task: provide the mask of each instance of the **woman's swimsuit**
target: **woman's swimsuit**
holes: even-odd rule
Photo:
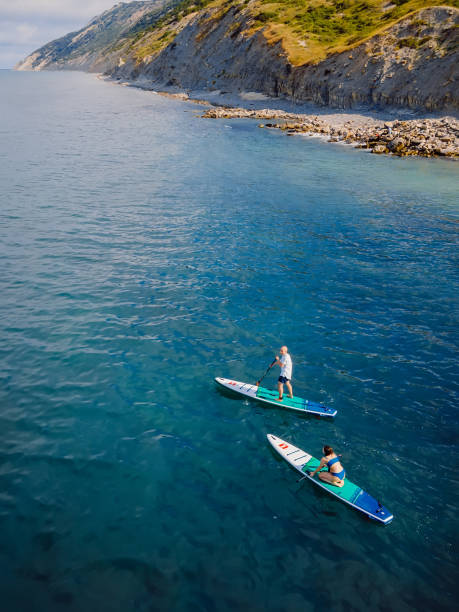
[[[333,458],[327,462],[328,470],[331,475],[339,479],[343,478],[345,474],[345,470],[344,469],[341,471],[337,473],[331,472],[330,467],[341,460],[340,459],[339,457],[334,457],[336,458]]]

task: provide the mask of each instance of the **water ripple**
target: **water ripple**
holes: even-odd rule
[[[19,102],[3,111],[2,146],[8,152],[0,168],[2,187],[0,207],[0,402],[0,514],[2,518],[1,585],[12,609],[198,609],[299,610],[366,608],[410,610],[425,606],[448,610],[455,599],[454,534],[458,424],[457,299],[457,180],[452,165],[436,160],[395,160],[327,146],[321,142],[278,138],[243,120],[228,131],[222,123],[192,120],[184,103],[100,82],[84,74],[4,73]],[[397,517],[388,529],[379,529],[334,500],[300,482],[266,446],[265,433],[273,432],[316,454],[325,442],[336,446],[352,479],[384,501]],[[338,417],[330,423],[234,399],[214,388],[214,375],[257,381],[281,343],[287,343],[293,356],[295,392],[338,408]]]

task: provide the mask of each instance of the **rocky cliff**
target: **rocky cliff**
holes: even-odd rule
[[[330,19],[342,20],[343,35],[332,40],[324,24],[315,36],[310,25],[308,37],[300,28],[296,43],[303,43],[308,62],[293,57],[291,31],[279,30],[279,24],[268,24],[270,17],[261,19],[259,11],[259,0],[212,2],[200,9],[188,0],[171,8],[157,2],[143,2],[118,5],[80,32],[49,44],[26,59],[19,69],[44,69],[75,68],[103,72],[120,79],[140,80],[144,83],[174,85],[186,89],[219,89],[227,91],[257,91],[272,96],[284,96],[300,102],[307,101],[343,108],[359,105],[404,107],[433,110],[459,109],[458,66],[458,36],[459,10],[452,6],[434,6],[412,11],[365,37],[365,26],[359,26],[361,33],[353,36],[348,23],[356,14],[352,4],[353,13],[334,13]],[[388,11],[398,10],[397,4],[379,5],[384,23]],[[111,40],[107,41],[107,26],[100,19],[105,16],[112,29]],[[381,22],[373,21],[373,28]],[[113,10],[118,18],[113,20]],[[125,16],[120,18],[121,8]]]
[[[90,21],[88,25],[76,32],[72,32],[61,38],[47,44],[31,54],[16,66],[16,70],[77,70],[97,72],[109,71],[115,67],[119,58],[119,49],[128,41],[130,42],[150,28],[173,6],[180,0],[148,0],[128,3],[119,2],[111,9],[104,12]]]

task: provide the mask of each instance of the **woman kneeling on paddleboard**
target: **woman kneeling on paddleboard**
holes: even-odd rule
[[[329,483],[338,487],[342,487],[344,485],[345,471],[341,465],[339,456],[337,456],[332,448],[327,445],[323,447],[323,452],[324,456],[321,460],[318,467],[313,472],[309,472],[309,474],[312,478],[318,472],[319,472],[319,478],[323,481]],[[320,472],[318,471],[327,465],[328,468],[328,472]]]

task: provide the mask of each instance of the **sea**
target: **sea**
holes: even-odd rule
[[[377,156],[356,148],[259,128],[256,121],[202,119],[203,106],[108,82],[83,73],[0,71],[0,591],[2,612],[246,611],[251,612],[445,611],[454,609],[459,596],[457,562],[459,488],[458,417],[458,167],[453,160]],[[268,445],[269,432],[318,457],[325,443],[341,454],[347,477],[383,503],[395,516],[389,525],[378,524],[299,477]],[[293,360],[294,394],[338,410],[335,420],[302,416],[279,407],[266,407],[219,389],[213,379],[218,376],[255,383],[285,344]],[[275,389],[279,368],[270,371],[262,383]]]

